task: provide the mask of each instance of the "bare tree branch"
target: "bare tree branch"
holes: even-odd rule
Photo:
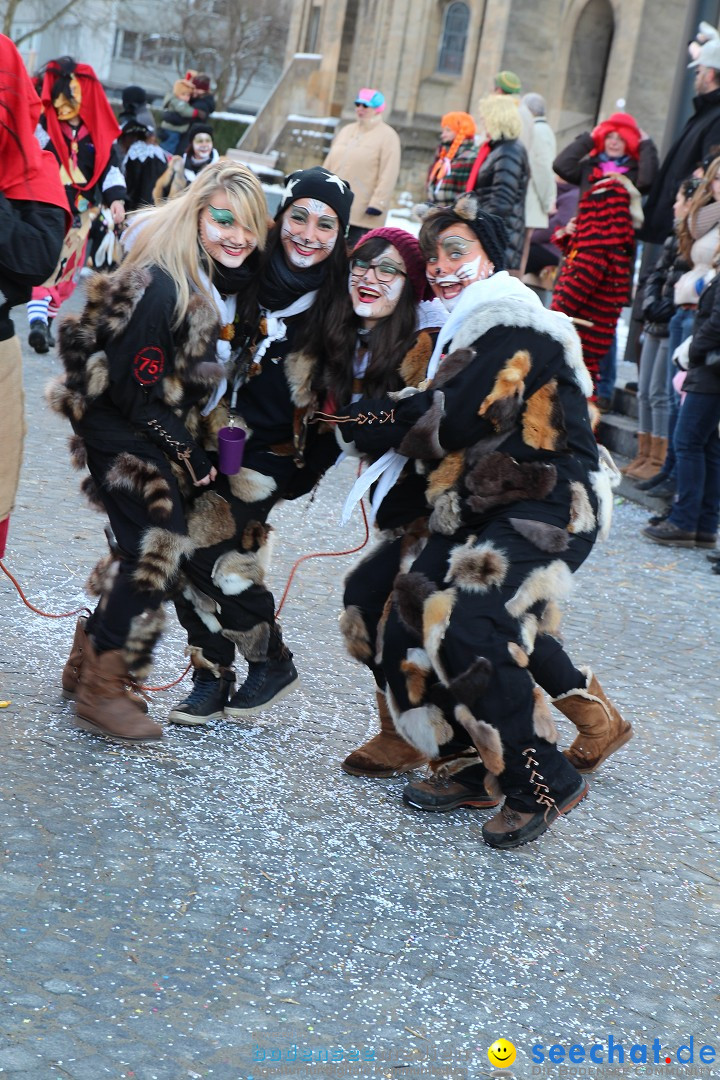
[[[36,33],[41,33],[76,5],[81,0],[67,0],[64,4],[52,14],[47,17],[43,22],[13,39],[16,47]],[[8,0],[8,5],[6,9],[3,25],[3,33],[9,36],[16,11],[20,0]]]
[[[282,0],[218,0],[211,4],[205,3],[201,7],[192,0],[183,0],[179,5],[179,35],[182,41],[189,66],[205,71],[214,78],[216,86],[217,108],[222,110],[241,94],[256,77],[271,66],[278,56],[283,56],[286,20],[282,16],[284,5]]]

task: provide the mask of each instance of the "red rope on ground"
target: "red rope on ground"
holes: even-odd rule
[[[364,539],[360,545],[348,550],[337,552],[323,552],[306,554],[295,561],[293,565],[276,612],[276,618],[280,614],[288,595],[295,574],[301,563],[312,558],[339,557],[356,553],[365,547],[369,539],[369,525],[364,503],[361,499],[360,505],[364,523],[365,533]],[[27,599],[18,581],[0,559],[0,569],[12,582],[26,606],[35,613],[41,616],[49,618],[66,618],[83,612],[90,616],[91,612],[86,606],[61,614],[53,614],[45,612],[31,604]],[[147,693],[166,691],[179,684],[190,671],[192,664],[188,663],[181,675],[174,681],[161,686],[139,686],[140,690]]]
[[[369,538],[369,525],[365,508],[362,499],[360,503],[365,529],[365,536],[362,543],[355,548],[339,552],[329,552],[313,553],[302,556],[293,564],[287,583],[280,602],[275,614],[278,617],[283,607],[296,571],[300,564],[308,559],[324,557],[338,557],[356,553],[364,548],[368,542]]]
[[[7,568],[2,560],[0,560],[0,570],[8,577],[15,587],[24,603],[27,607],[35,613],[44,617],[56,619],[61,619],[85,612],[89,617],[91,613],[89,609],[84,606],[69,612],[58,614],[53,614],[45,612],[31,604],[27,599],[18,581]]]

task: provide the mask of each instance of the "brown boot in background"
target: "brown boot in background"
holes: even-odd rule
[[[86,631],[87,617],[81,615],[77,621],[70,653],[63,669],[61,678],[62,686],[62,696],[69,700],[75,699],[88,640]],[[132,679],[126,689],[126,695],[144,713],[148,712],[147,702],[141,693],[135,692],[129,687],[135,683]]]
[[[637,478],[637,470],[645,466],[649,459],[651,447],[651,435],[648,433],[638,433],[637,440],[637,452],[636,456],[628,465],[621,469],[622,474],[631,478]]]
[[[389,711],[384,693],[376,691],[377,706],[380,719],[380,732],[350,754],[341,764],[342,770],[351,775],[378,778],[386,778],[412,771],[428,763],[428,759],[403,739],[396,731]]]
[[[553,704],[575,725],[579,733],[570,747],[562,752],[579,773],[593,773],[608,757],[631,739],[633,733],[631,725],[624,720],[614,705],[610,702],[593,673],[588,669],[581,669],[586,677],[586,688],[572,690],[553,700]]]
[[[76,725],[94,733],[132,742],[153,741],[162,738],[162,727],[147,717],[136,703],[129,698],[125,688],[132,682],[122,650],[114,650],[97,653],[90,638],[86,637],[80,678],[76,694]]]

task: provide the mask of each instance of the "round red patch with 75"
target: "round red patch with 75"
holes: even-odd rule
[[[146,346],[137,353],[133,361],[132,369],[134,378],[143,386],[153,385],[159,381],[163,374],[165,363],[165,357],[162,349],[156,346]]]

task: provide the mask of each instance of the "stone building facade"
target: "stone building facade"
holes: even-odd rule
[[[494,72],[510,68],[522,78],[523,90],[540,92],[547,100],[549,121],[557,133],[559,147],[615,110],[619,101],[661,145],[670,101],[679,88],[676,76],[683,62],[684,43],[694,36],[696,15],[717,20],[719,3],[672,0],[297,0],[291,11],[285,73],[291,83],[293,64],[302,64],[303,75],[296,99],[286,93],[284,100],[297,100],[297,107],[289,111],[320,119],[314,126],[297,118],[281,132],[264,131],[262,112],[255,135],[257,149],[278,148],[282,165],[291,168],[319,161],[335,124],[353,119],[353,97],[361,85],[381,88],[388,102],[386,119],[399,131],[403,146],[403,162],[399,188],[418,196],[437,141],[441,115],[454,109],[474,113],[477,100],[492,89]],[[308,138],[297,138],[298,124]],[[687,94],[689,75],[681,88]]]

